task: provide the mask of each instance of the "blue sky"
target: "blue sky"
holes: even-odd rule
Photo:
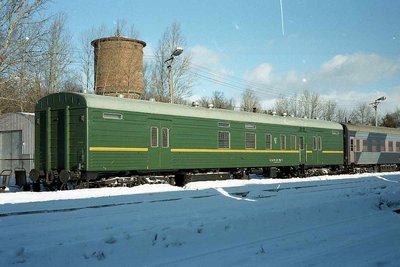
[[[327,98],[336,99],[339,105],[350,107],[359,101],[371,101],[384,94],[388,99],[382,109],[393,109],[400,106],[400,1],[390,0],[355,0],[351,1],[283,0],[283,15],[284,35],[282,29],[280,0],[239,0],[233,1],[223,0],[179,1],[93,0],[77,1],[55,0],[48,6],[51,12],[65,12],[68,17],[68,28],[76,42],[83,31],[104,24],[111,28],[117,20],[125,20],[128,25],[134,24],[140,33],[139,38],[147,43],[145,54],[149,55],[163,33],[174,21],[180,23],[187,42],[184,53],[191,53],[194,63],[209,73],[217,74],[222,85],[202,79],[197,80],[193,93],[193,98],[204,95],[210,95],[213,90],[221,90],[228,96],[239,98],[241,93],[251,84],[256,90],[265,106],[272,106],[275,98],[280,94],[300,94],[305,88],[315,91]],[[227,82],[236,86],[224,86]]]

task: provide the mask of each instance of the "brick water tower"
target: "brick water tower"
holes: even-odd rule
[[[128,98],[140,98],[143,91],[143,49],[146,45],[146,43],[142,41],[119,36],[96,39],[92,41],[91,44],[94,48],[94,89],[96,95],[121,96]]]

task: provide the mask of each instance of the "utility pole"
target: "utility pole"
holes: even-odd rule
[[[169,74],[169,85],[170,99],[170,103],[173,104],[174,102],[174,94],[173,75],[173,69],[172,71],[174,58],[175,56],[179,56],[183,51],[183,48],[179,47],[177,47],[173,52],[170,57],[170,58],[165,61],[164,63],[170,62],[169,63],[167,66]]]
[[[378,118],[377,111],[378,105],[383,101],[387,99],[385,98],[387,97],[383,96],[379,98],[374,101],[375,102],[370,103],[374,109],[375,111],[375,125],[377,128],[378,124]]]

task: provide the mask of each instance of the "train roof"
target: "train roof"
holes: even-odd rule
[[[220,109],[212,109],[182,105],[157,102],[148,101],[106,96],[67,92],[62,92],[49,95],[39,100],[36,106],[37,111],[43,110],[49,107],[60,108],[66,105],[73,107],[77,106],[82,107],[94,108],[123,111],[138,112],[153,114],[160,114],[185,117],[203,118],[227,121],[235,121],[259,123],[267,123],[279,125],[289,125],[301,127],[310,127],[327,129],[342,130],[341,124],[334,122],[312,119],[276,116],[258,113],[235,111]]]
[[[344,123],[346,124],[342,124],[350,131],[367,132],[379,133],[396,135],[400,135],[400,129],[396,128],[378,127],[373,126],[357,125],[348,123]]]

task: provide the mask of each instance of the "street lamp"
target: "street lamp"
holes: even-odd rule
[[[383,96],[379,98],[374,101],[375,102],[370,103],[374,109],[375,111],[375,124],[376,128],[378,124],[377,120],[378,121],[377,115],[377,111],[378,105],[383,101],[387,99],[385,98],[387,97]]]
[[[175,56],[179,56],[183,51],[183,48],[181,47],[177,47],[173,52],[170,57],[170,58],[165,61],[164,63],[169,62],[168,66],[167,67],[169,71],[169,85],[170,99],[170,103],[174,104],[173,93],[174,89],[173,82],[173,75],[172,70],[174,58]]]

